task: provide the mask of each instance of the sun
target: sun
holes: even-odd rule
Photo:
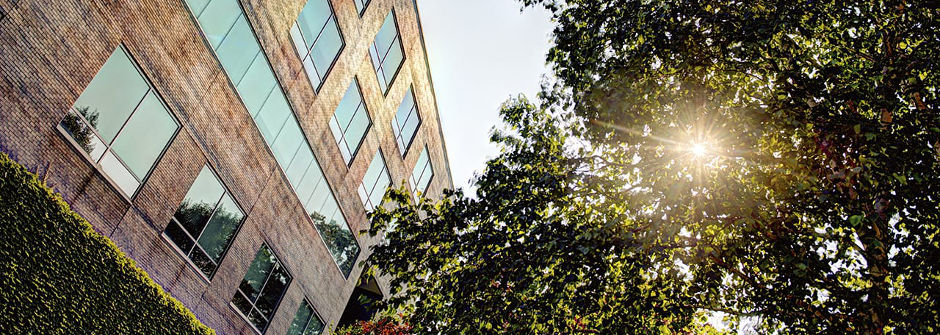
[[[694,156],[699,157],[703,157],[708,154],[708,149],[704,143],[699,143],[695,142],[697,143],[692,143],[688,150]]]

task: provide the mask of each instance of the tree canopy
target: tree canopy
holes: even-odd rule
[[[555,18],[554,44],[548,56],[556,81],[546,84],[538,106],[520,98],[506,103],[501,114],[507,127],[491,137],[503,150],[475,180],[475,197],[452,191],[439,201],[422,200],[415,205],[403,189],[389,192],[390,205],[373,213],[375,235],[396,221],[384,244],[374,247],[369,263],[394,280],[390,307],[402,310],[415,331],[432,333],[503,332],[667,333],[716,331],[704,323],[706,316],[724,316],[726,325],[766,332],[932,333],[940,331],[940,170],[937,54],[940,49],[940,10],[930,1],[657,1],[653,0],[577,1],[522,0],[525,6],[545,6]]]

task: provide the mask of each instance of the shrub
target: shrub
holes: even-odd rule
[[[68,205],[33,174],[0,152],[0,312],[0,333],[7,334],[31,333],[87,333],[110,334],[147,333],[172,334],[214,334],[213,330],[199,322],[192,313],[155,283],[108,239],[94,231],[89,223],[71,210]]]

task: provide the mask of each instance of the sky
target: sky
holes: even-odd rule
[[[497,147],[489,142],[490,129],[501,122],[498,117],[499,106],[508,99],[521,93],[533,100],[540,87],[541,78],[547,71],[545,56],[548,51],[552,26],[549,13],[541,8],[528,8],[520,13],[521,3],[515,0],[417,0],[419,8],[436,96],[455,187],[468,189],[474,172],[481,172],[487,159],[499,154]]]

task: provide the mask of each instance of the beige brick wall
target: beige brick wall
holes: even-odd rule
[[[267,333],[283,334],[305,295],[331,327],[337,322],[362,270],[357,266],[345,280],[290,187],[250,117],[202,37],[183,0],[142,1],[28,0],[0,0],[0,149],[45,178],[71,206],[138,263],[158,283],[220,334],[250,332],[250,327],[228,304],[260,245],[267,240],[294,277]],[[317,95],[307,80],[289,38],[288,29],[306,1],[302,0],[241,0],[250,20],[353,231],[367,228],[368,223],[356,190],[375,152],[381,148],[396,186],[407,179],[425,143],[429,146],[435,173],[430,189],[434,196],[452,184],[413,0],[372,0],[360,19],[352,0],[332,0],[346,45]],[[129,201],[119,194],[94,167],[55,130],[58,123],[114,49],[123,43],[183,126],[136,197]],[[212,281],[205,281],[160,235],[203,165],[210,164],[248,216]],[[347,168],[326,124],[354,77],[358,77],[373,124],[352,164]],[[369,59],[368,46],[391,8],[395,9],[407,59],[386,97],[382,95]],[[406,158],[399,155],[390,124],[404,93],[413,85],[423,123]],[[364,258],[371,240],[360,236]]]

